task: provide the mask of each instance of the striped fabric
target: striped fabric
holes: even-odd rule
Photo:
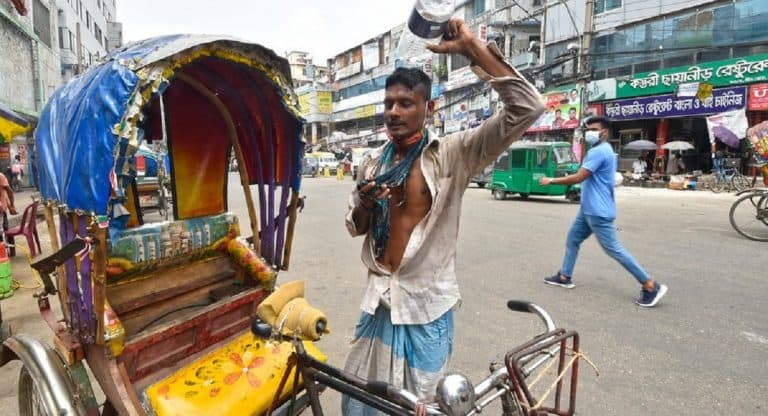
[[[452,351],[453,339],[453,313],[451,309],[432,323],[417,325],[392,325],[390,310],[380,305],[373,316],[363,311],[355,332],[355,339],[344,370],[367,380],[385,381],[398,387],[407,389],[423,399],[431,399],[434,395],[436,384],[446,371]],[[342,399],[342,415],[347,416],[374,416],[383,414],[345,395]]]

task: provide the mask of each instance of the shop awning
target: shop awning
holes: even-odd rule
[[[32,124],[26,119],[6,106],[0,104],[0,143],[10,142],[13,137],[26,133],[32,128]]]

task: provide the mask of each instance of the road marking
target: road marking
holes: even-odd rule
[[[742,331],[741,334],[743,336],[749,341],[758,343],[767,344],[768,346],[768,337],[759,335],[751,332]]]

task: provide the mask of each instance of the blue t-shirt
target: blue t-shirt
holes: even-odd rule
[[[590,171],[591,175],[582,183],[581,194],[581,209],[584,214],[597,216],[614,219],[616,215],[616,208],[614,196],[614,192],[615,176],[617,164],[616,159],[612,146],[607,142],[603,142],[589,150],[583,162],[582,167]]]

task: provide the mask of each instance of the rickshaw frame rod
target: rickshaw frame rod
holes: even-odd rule
[[[35,384],[38,393],[46,410],[53,415],[63,415],[86,416],[88,413],[73,382],[68,374],[64,363],[57,353],[27,334],[19,334],[11,337],[4,342],[4,349],[10,349],[26,368]]]
[[[315,381],[321,384],[375,408],[389,415],[398,416],[412,416],[413,412],[406,409],[387,398],[382,397],[375,392],[369,390],[374,386],[365,380],[347,374],[334,367],[321,362],[315,359],[308,354],[301,343],[297,341],[296,345],[298,361],[298,369],[302,374],[306,389],[310,397],[310,404],[312,408],[313,416],[320,416],[324,414],[319,402],[319,393]]]
[[[505,361],[510,378],[514,386],[519,399],[525,399],[529,406],[535,406],[537,401],[533,396],[525,382],[529,372],[525,367],[525,363],[531,361],[529,357],[533,354],[539,353],[545,350],[558,344],[559,356],[557,375],[562,374],[566,369],[565,364],[568,339],[572,339],[572,349],[575,355],[579,353],[579,335],[574,331],[566,331],[562,329],[558,329],[549,333],[540,336],[522,345],[506,354]],[[555,392],[555,408],[542,407],[530,413],[524,406],[524,413],[536,416],[537,411],[564,416],[570,416],[575,414],[575,401],[578,377],[578,358],[573,363],[571,370],[568,411],[560,410],[560,404],[564,379],[557,380]]]

